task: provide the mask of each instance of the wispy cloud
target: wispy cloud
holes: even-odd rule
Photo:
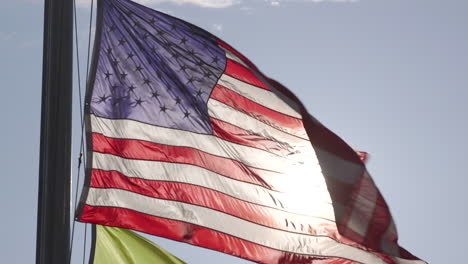
[[[296,2],[306,2],[317,3],[326,2],[343,3],[355,3],[361,1],[359,0],[296,0]]]
[[[359,0],[255,0],[257,1],[251,0],[248,1],[240,0],[239,1],[240,4],[245,3],[243,4],[247,3],[251,4],[255,2],[259,3],[263,2],[263,4],[268,6],[275,7],[279,7],[285,4],[309,4],[330,3],[355,3],[361,1]],[[243,6],[239,9],[241,10],[248,14],[253,14],[255,8]]]
[[[27,48],[40,46],[42,42],[41,34],[39,34],[36,32],[33,33],[29,32],[1,32],[0,30],[0,48],[13,45],[17,48]]]
[[[7,41],[13,40],[17,34],[16,32],[0,32],[0,41],[4,42]]]
[[[270,5],[275,6],[280,6],[280,1],[274,0],[272,1],[270,1]]]
[[[268,5],[275,6],[277,7],[281,5],[281,3],[293,2],[300,3],[318,3],[325,2],[344,3],[352,3],[360,1],[358,0],[286,0],[264,0]]]
[[[223,25],[221,24],[213,24],[212,26],[215,31],[222,32],[223,30]]]
[[[277,7],[281,5],[281,3],[295,2],[298,3],[319,3],[323,2],[346,3],[353,3],[361,1],[359,0],[132,0],[145,5],[149,5],[165,3],[172,3],[180,5],[185,4],[190,4],[208,8],[225,8],[237,5],[250,3],[251,4],[257,2],[257,3],[262,1],[268,5]],[[91,0],[76,0],[78,7],[89,7]],[[22,0],[25,1],[38,1],[36,0]],[[250,8],[246,11],[251,12]]]
[[[137,0],[137,2],[139,2],[143,4],[149,4],[165,2],[170,2],[178,4],[193,4],[198,5],[203,7],[214,8],[224,8],[232,6],[240,3],[242,1],[240,0]]]
[[[32,39],[24,40],[19,43],[19,47],[22,48],[26,49],[34,47],[35,48],[41,45],[42,43],[42,39],[40,38],[35,38],[37,39]]]
[[[252,7],[248,6],[242,6],[241,8],[240,6],[240,10],[244,12],[249,15],[252,15],[253,14],[253,10],[254,10]]]
[[[133,0],[136,2],[147,5],[154,4],[164,3],[187,4],[191,4],[209,8],[224,8],[239,4],[242,0]],[[89,6],[90,2],[90,0],[77,0],[77,5],[81,7],[85,7]]]

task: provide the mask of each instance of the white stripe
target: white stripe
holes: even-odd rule
[[[265,84],[277,95],[282,98],[283,102],[288,104],[293,108],[296,113],[299,113],[298,109],[299,109],[298,105],[292,100],[279,91],[272,85],[256,70],[247,65],[243,60],[236,55],[230,51],[221,46],[220,46],[225,52],[225,56],[230,60],[234,61],[240,64],[249,70],[260,80]],[[298,118],[302,118],[300,116],[300,114]],[[276,108],[271,108],[274,109]]]
[[[179,202],[156,199],[122,190],[114,189],[98,189],[90,188],[87,203],[92,206],[105,206],[125,208],[154,216],[192,223],[201,226],[243,239],[261,245],[283,251],[301,254],[321,256],[340,257],[367,264],[385,264],[385,262],[376,256],[369,252],[343,244],[339,243],[332,239],[327,237],[317,237],[287,232],[273,229],[256,224],[210,209],[194,205]]]
[[[178,182],[191,184],[215,190],[245,201],[282,210],[294,211],[297,208],[297,204],[290,204],[296,202],[296,199],[290,199],[290,194],[274,192],[262,187],[224,177],[206,169],[192,165],[179,163],[127,159],[112,155],[94,152],[93,155],[93,168],[109,171],[114,170],[118,171],[129,177],[154,180]],[[320,189],[310,185],[309,193],[304,194],[304,199],[307,199],[309,208],[314,208],[306,213],[311,216],[328,219],[334,222],[334,214],[327,190],[324,186]],[[285,208],[283,209],[278,202],[273,201],[272,198],[280,201]],[[305,220],[296,219],[297,223],[304,222]],[[299,211],[295,211],[297,213],[304,213]]]
[[[272,127],[256,119],[233,108],[232,107],[214,99],[208,99],[208,113],[210,116],[220,120],[226,122],[263,137],[295,148],[297,146],[306,146],[312,149],[312,145],[309,141],[292,135]]]
[[[304,201],[310,201],[315,199],[315,193],[311,193],[307,186],[320,186],[320,189],[327,190],[326,184],[318,161],[314,150],[310,142],[275,129],[251,117],[236,110],[231,107],[211,98],[208,102],[208,111],[210,116],[239,127],[243,129],[254,133],[261,136],[281,143],[293,150],[288,155],[288,159],[292,161],[287,170],[287,174],[284,179],[283,185],[290,186],[289,190],[296,194],[294,198],[290,197],[290,207],[306,212],[310,212],[314,206],[308,207]],[[328,191],[326,201],[331,201]],[[311,196],[304,195],[308,192]]]
[[[264,151],[229,142],[210,135],[205,135],[174,129],[164,128],[129,120],[116,120],[101,118],[91,115],[92,132],[97,132],[113,138],[125,138],[143,140],[167,145],[191,147],[215,155],[239,161],[249,166],[282,172],[285,173],[280,177],[273,179],[272,186],[281,186],[280,190],[294,194],[287,197],[283,197],[280,201],[286,203],[291,210],[305,214],[314,215],[316,210],[323,211],[320,207],[317,209],[308,202],[315,199],[331,201],[328,192],[326,198],[322,199],[326,194],[311,192],[310,188],[314,186],[321,190],[327,190],[326,184],[322,175],[321,169],[314,151],[309,142],[301,146],[294,146],[287,158],[279,157]],[[325,210],[328,219],[334,219],[332,212]],[[269,179],[263,179],[268,182]],[[318,194],[318,198],[314,197]]]
[[[267,90],[260,88],[254,86],[234,78],[228,75],[223,74],[219,80],[218,84],[239,94],[263,106],[281,113],[297,118],[302,119],[302,117],[298,110],[299,108],[295,103],[288,104],[282,99],[275,94]]]
[[[229,50],[221,46],[220,47],[224,50],[225,54],[226,58],[227,58],[236,62],[242,65],[247,68],[253,72],[255,71],[247,65],[243,60]]]
[[[211,135],[199,134],[187,131],[167,128],[155,126],[131,120],[116,120],[101,118],[94,115],[90,115],[92,132],[100,133],[113,138],[122,138],[142,140],[166,145],[190,147],[218,156],[231,159],[236,160],[252,167],[286,173],[288,169],[294,162],[289,159],[285,158],[257,149],[229,142]]]

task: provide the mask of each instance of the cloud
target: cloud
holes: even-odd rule
[[[289,4],[293,3],[298,4],[319,3],[355,3],[361,1],[359,0],[257,0],[257,2],[262,2],[267,5],[274,7],[279,7],[283,4]],[[246,11],[247,11],[248,15],[253,13],[253,8],[242,8],[241,6],[241,10]],[[249,1],[253,2],[252,0]]]
[[[180,5],[185,4],[190,4],[208,8],[225,8],[245,3],[261,2],[259,0],[199,0],[132,0],[144,5],[151,5],[165,3],[172,3]],[[264,0],[262,1],[271,6],[277,7],[281,5],[281,3],[293,2],[300,3],[320,3],[324,2],[343,3],[353,3],[361,1],[359,0],[286,0]],[[80,7],[89,7],[91,0],[76,0],[77,6]],[[253,10],[248,7],[248,11],[249,13]],[[38,1],[36,0],[22,0],[25,1]]]
[[[298,0],[296,1],[305,2],[318,3],[325,2],[342,3],[355,3],[360,1],[358,0]]]
[[[24,40],[19,43],[19,47],[22,48],[27,48],[25,49],[32,47],[37,47],[41,45],[43,40],[39,38],[35,39]]]
[[[288,0],[290,1],[288,2],[304,3],[320,3],[325,2],[344,3],[354,3],[360,1],[358,0]],[[282,0],[263,0],[268,4],[276,7],[280,6],[281,2],[285,3],[287,2],[289,1]]]
[[[254,10],[252,7],[248,6],[244,6],[240,7],[240,10],[244,12],[249,15],[253,14],[253,10]]]
[[[213,24],[212,26],[214,29],[215,30],[219,32],[222,32],[223,30],[223,25],[221,24]]]
[[[137,0],[137,2],[139,2],[143,4],[149,4],[165,2],[170,2],[178,4],[193,4],[198,5],[203,7],[214,8],[224,8],[232,6],[240,3],[242,1],[240,0]]]
[[[352,3],[360,1],[358,0],[290,0],[288,1],[290,2],[301,3],[323,3],[327,2],[334,3]],[[289,2],[287,1],[283,0],[264,0],[265,3],[271,6],[275,7],[279,7],[281,4],[282,3],[283,3]]]
[[[23,48],[36,47],[41,45],[42,43],[42,39],[40,34],[36,34],[36,33],[29,34],[26,32],[0,32],[0,47],[8,45],[13,45],[16,47]]]
[[[133,0],[136,2],[146,5],[164,3],[187,4],[191,4],[209,8],[224,8],[239,4],[242,0]],[[77,0],[77,6],[82,7],[89,7],[90,1],[91,0]]]
[[[16,37],[17,33],[15,32],[0,32],[0,41],[2,41],[3,42],[12,40]]]
[[[280,2],[278,1],[270,1],[270,5],[275,6],[280,6]]]

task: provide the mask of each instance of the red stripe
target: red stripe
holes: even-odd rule
[[[244,201],[214,190],[199,186],[183,183],[148,180],[138,178],[128,177],[117,171],[104,171],[93,169],[92,174],[91,187],[100,188],[114,188],[121,189],[159,199],[172,200],[196,205],[212,209],[218,211],[255,223],[268,227],[280,230],[313,235],[331,237],[336,239],[339,237],[335,223],[333,221],[316,218],[312,218],[306,223],[294,222],[290,220],[287,225],[285,219],[274,217],[274,214],[281,213],[279,210],[262,206]]]
[[[367,162],[369,158],[369,154],[366,152],[360,151],[356,151],[357,154],[363,163],[366,163]]]
[[[275,80],[269,78],[261,73],[255,66],[255,65],[239,52],[226,43],[218,39],[218,44],[223,47],[232,52],[251,68],[254,69],[271,85],[280,92],[301,106],[301,114],[303,118],[304,125],[309,138],[314,146],[318,146],[329,152],[349,161],[357,163],[363,163],[357,154],[343,140],[310,116],[300,100],[288,89]],[[266,85],[255,76],[255,79],[262,83],[263,86],[267,86]],[[229,59],[226,66],[230,66],[229,64],[230,60]],[[271,90],[268,86],[265,89]]]
[[[355,185],[353,190],[347,190],[346,193],[348,201],[344,204],[346,205],[343,209],[345,210],[340,218],[336,218],[336,222],[338,223],[339,232],[345,236],[357,242],[362,244],[364,237],[360,234],[348,227],[349,222],[354,210],[358,210],[357,203],[356,203],[358,195],[360,195],[360,191],[368,182],[363,172],[361,175]],[[331,193],[332,200],[335,199]],[[364,187],[368,189],[368,186]],[[371,221],[371,219],[368,220]]]
[[[233,160],[213,155],[207,153],[193,148],[165,145],[145,141],[130,139],[119,139],[107,137],[101,134],[93,133],[93,151],[111,154],[126,158],[134,159],[160,161],[182,163],[189,164],[205,168],[219,174],[233,179],[258,185],[271,189],[271,187],[266,180],[272,172],[266,172],[260,169],[253,169],[240,162]]]
[[[392,237],[385,238],[384,234],[391,223],[392,219],[390,214],[389,209],[382,195],[378,191],[374,212],[368,227],[367,232],[363,244],[367,246],[376,250],[381,251],[382,240],[386,239],[390,242],[396,243],[396,231],[393,236],[394,241],[392,241]]]
[[[332,199],[332,201],[340,203],[340,204],[345,206],[349,206],[348,203],[350,203],[351,195],[353,191],[356,187],[356,184],[348,183],[339,180],[339,178],[338,178],[329,177],[325,178],[328,190]]]
[[[355,264],[355,262],[348,260],[336,258],[328,258],[328,259],[283,252],[278,250],[269,248],[217,231],[192,224],[174,220],[166,219],[137,212],[129,209],[108,207],[98,207],[85,205],[79,221],[104,225],[121,227],[135,230],[206,248],[222,252],[259,263],[272,264],[307,264],[311,263],[334,264]]]
[[[127,177],[121,173],[116,171],[112,171],[92,170],[92,179],[89,187],[100,188],[113,188],[125,190],[159,199],[170,200],[197,205],[218,211],[255,223],[272,228],[285,231],[321,236],[327,236],[340,243],[346,244],[361,249],[365,249],[363,246],[340,235],[337,231],[335,223],[328,220],[316,218],[311,218],[309,222],[304,223],[288,221],[283,218],[278,219],[272,215],[279,210],[258,205],[243,201],[217,191],[194,185],[183,183],[161,181],[143,180],[145,179]]]
[[[213,90],[211,96],[214,99],[232,107],[240,112],[244,113],[262,122],[286,133],[300,137],[307,140],[307,135],[304,129],[303,124],[301,119],[295,118],[270,109],[261,105],[242,96],[235,92],[220,85],[217,85]]]
[[[257,87],[262,88],[267,90],[271,90],[268,86],[267,84],[266,84],[262,81],[249,69],[237,62],[229,59],[227,59],[225,73],[226,74],[244,82],[248,83]]]
[[[360,165],[363,171],[366,169],[364,164],[368,159],[368,153],[356,152],[344,141],[330,130],[324,126],[314,118],[310,116],[305,108],[298,98],[288,89],[275,80],[269,78],[262,74],[263,77],[276,89],[300,105],[305,128],[312,144],[316,148],[320,148],[337,156],[334,163],[330,166],[340,167],[340,158],[354,163]],[[327,181],[331,196],[335,202],[338,197],[341,199],[346,197],[338,194],[343,190],[350,189],[346,185],[334,180],[332,180],[337,186],[331,188],[337,190],[335,191],[330,190],[330,179],[337,178],[335,179],[345,178],[345,175],[337,174],[331,177],[325,173],[324,175]],[[358,241],[363,240],[362,236],[343,226],[339,227],[340,232],[351,239]],[[387,219],[384,221],[391,221],[392,217],[387,205],[385,203],[385,208],[381,208],[378,214]],[[419,259],[403,248],[399,247],[400,253],[403,258],[419,260]],[[389,257],[382,255],[387,263],[394,263]],[[382,196],[373,182],[371,187],[376,189],[380,198]],[[320,154],[317,153],[320,163],[323,164]],[[370,224],[374,223],[376,215],[371,220]],[[326,170],[323,165],[321,169]],[[341,221],[337,218],[337,222]],[[348,190],[344,192],[350,192]]]
[[[218,40],[218,44],[231,52],[244,62],[246,64],[253,69],[258,71],[258,68],[249,60],[243,55],[232,47],[226,43],[220,40]]]
[[[419,258],[417,258],[417,257],[413,255],[405,249],[401,247],[399,247],[399,252],[401,257],[406,259],[415,260],[419,260]]]
[[[280,143],[263,137],[264,136],[257,135],[238,127],[231,124],[214,118],[210,118],[211,123],[214,135],[220,138],[234,143],[264,150],[268,152],[276,154],[282,156],[286,156],[291,152],[288,146],[284,145]]]
[[[324,126],[309,114],[304,106],[294,94],[278,82],[265,76],[264,76],[272,86],[283,94],[288,97],[299,105],[301,109],[301,115],[303,119],[304,126],[306,130],[310,140],[315,147],[319,147],[326,151],[335,155],[338,157],[352,162],[364,166],[363,162],[355,151],[343,140],[330,130]]]
[[[301,106],[301,115],[302,115],[305,128],[310,139],[314,146],[318,146],[327,151],[349,161],[357,163],[363,163],[357,154],[343,140],[310,116],[300,100],[288,89],[275,80],[269,78],[260,72],[254,64],[239,52],[225,42],[218,40],[218,44],[230,51],[238,57],[251,68],[256,70],[259,74],[267,80],[270,85],[271,85],[280,92]],[[228,67],[229,65],[229,59],[228,61]],[[255,76],[257,80],[259,79]]]

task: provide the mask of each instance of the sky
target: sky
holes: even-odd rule
[[[460,0],[219,0],[141,0],[144,4],[186,20],[210,31],[236,48],[249,58],[266,74],[284,84],[298,96],[312,114],[356,149],[367,151],[371,156],[367,167],[391,208],[400,236],[400,244],[414,254],[432,264],[461,263],[467,249],[465,239],[468,235],[466,228],[468,198],[464,190],[468,184],[466,168],[467,159],[468,67],[468,2]],[[3,1],[0,11],[0,77],[4,99],[0,107],[2,118],[0,164],[2,169],[0,239],[1,263],[33,263],[35,258],[41,89],[43,1],[39,0]],[[248,263],[247,261],[219,253],[159,238],[151,239],[190,264],[221,263]],[[82,73],[85,69],[89,8],[89,0],[78,0],[79,44]],[[78,158],[80,133],[77,89],[75,89],[73,162]],[[77,223],[73,263],[82,263],[84,224]]]

